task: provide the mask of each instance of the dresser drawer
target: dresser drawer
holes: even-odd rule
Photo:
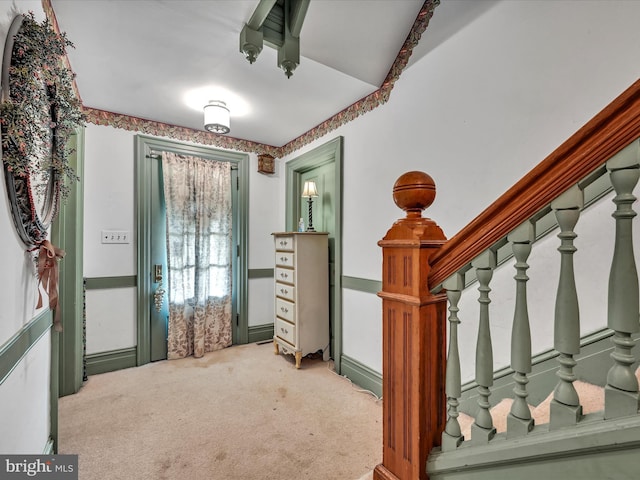
[[[275,327],[275,331],[276,335],[289,343],[293,346],[296,347],[295,334],[295,325],[294,325],[279,318],[276,318]]]
[[[276,267],[275,272],[275,278],[277,282],[285,282],[291,284],[295,284],[295,273],[293,269],[282,268]]]
[[[294,298],[295,292],[295,288],[294,286],[281,283],[277,282],[276,284],[275,291],[277,297],[281,297],[293,301],[295,297]]]
[[[281,318],[289,321],[290,322],[295,323],[295,304],[280,298],[276,298],[276,315]]]
[[[294,267],[294,253],[290,252],[281,252],[277,251],[275,257],[275,262],[276,266],[281,266]]]
[[[275,238],[275,244],[276,250],[287,251],[294,251],[294,243],[293,236],[280,236]]]

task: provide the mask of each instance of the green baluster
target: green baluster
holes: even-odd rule
[[[531,416],[527,400],[528,395],[527,386],[529,380],[527,376],[531,371],[531,336],[527,300],[527,294],[526,283],[529,278],[526,273],[529,266],[526,262],[531,252],[531,245],[535,238],[535,228],[533,223],[527,222],[508,235],[508,239],[512,244],[512,249],[516,260],[515,267],[517,273],[514,278],[516,282],[516,289],[515,308],[511,340],[511,366],[515,372],[513,376],[515,382],[514,393],[514,401],[507,419],[507,437],[524,436],[534,428],[534,421]]]
[[[576,364],[573,357],[580,352],[580,334],[579,311],[573,264],[573,255],[577,249],[573,243],[577,236],[573,230],[579,218],[580,212],[584,204],[583,193],[578,187],[574,186],[555,200],[551,206],[555,213],[560,229],[558,236],[562,242],[558,249],[561,255],[560,275],[556,299],[554,329],[554,347],[559,353],[560,368],[557,373],[559,380],[554,391],[554,397],[550,406],[550,430],[576,424],[582,415],[582,409],[577,392],[573,384],[577,377],[573,370]]]
[[[638,317],[639,307],[638,278],[633,248],[632,227],[633,218],[637,215],[631,206],[636,199],[632,192],[640,177],[640,141],[635,141],[607,163],[611,182],[617,194],[613,200],[616,205],[616,210],[613,214],[615,221],[615,243],[608,288],[608,327],[614,331],[613,343],[615,347],[611,355],[614,363],[607,375],[607,384],[605,388],[605,415],[607,419],[637,414],[639,404],[638,381],[631,366],[636,362],[631,350],[635,344],[631,334],[639,331],[640,326]]]
[[[476,268],[476,274],[478,279],[480,296],[478,300],[480,304],[480,312],[476,353],[476,382],[478,386],[478,404],[479,408],[471,432],[471,439],[474,444],[480,444],[487,443],[494,437],[496,432],[490,411],[489,397],[491,393],[490,388],[493,384],[493,357],[489,318],[489,311],[488,307],[490,303],[489,294],[490,290],[489,285],[496,263],[496,253],[488,250],[472,261],[472,266]]]
[[[446,386],[445,390],[447,398],[448,410],[448,416],[444,431],[442,434],[442,451],[446,451],[455,450],[464,440],[458,419],[459,414],[458,409],[461,392],[461,383],[460,360],[458,344],[458,324],[461,323],[457,315],[459,310],[458,305],[461,296],[461,292],[464,288],[464,275],[460,273],[456,273],[444,282],[443,286],[446,290],[449,306],[449,310],[450,314],[449,319],[450,326],[449,335],[450,336],[446,370]]]

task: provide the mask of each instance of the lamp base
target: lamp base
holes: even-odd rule
[[[308,197],[307,201],[308,203],[308,225],[306,231],[307,232],[315,232],[315,230],[313,226],[312,215],[312,205],[313,201],[312,197]]]

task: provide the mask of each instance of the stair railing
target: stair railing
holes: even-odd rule
[[[493,350],[489,315],[490,283],[495,267],[510,257],[515,258],[515,299],[511,346],[511,367],[514,372],[514,400],[507,421],[506,438],[526,437],[537,430],[528,407],[528,376],[531,371],[531,335],[527,299],[527,260],[538,233],[560,226],[560,266],[554,324],[554,347],[559,353],[558,381],[550,409],[549,432],[580,423],[583,414],[580,400],[573,384],[576,379],[574,369],[580,346],[579,312],[573,266],[575,230],[582,208],[603,194],[602,184],[609,182],[616,192],[614,213],[616,236],[609,285],[608,327],[613,330],[615,348],[606,384],[604,418],[611,419],[638,414],[638,384],[631,366],[637,361],[631,352],[634,345],[632,334],[639,331],[638,284],[632,237],[634,189],[640,175],[640,84],[639,80],[451,239],[446,242],[436,223],[420,214],[435,198],[435,185],[429,175],[412,171],[400,177],[394,186],[394,200],[408,215],[395,223],[380,243],[383,251],[383,347],[383,462],[374,470],[374,479],[428,479],[427,458],[431,452],[456,452],[473,446],[490,446],[496,437],[489,404],[493,379]],[[459,311],[458,302],[464,287],[478,281],[480,313],[476,359],[476,382],[478,386],[478,407],[470,439],[463,438],[458,418],[461,393],[460,357],[458,349]],[[444,338],[448,304],[450,337],[446,362]]]

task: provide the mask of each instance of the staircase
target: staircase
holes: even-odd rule
[[[637,478],[637,459],[640,452],[640,432],[638,355],[634,350],[640,331],[640,291],[634,251],[634,190],[640,179],[640,79],[452,238],[447,240],[437,224],[421,214],[435,199],[435,181],[425,172],[408,172],[398,178],[393,189],[394,201],[407,215],[394,223],[380,243],[383,251],[382,292],[383,370],[383,461],[373,472],[372,480],[492,480],[496,478],[538,479],[542,478],[620,479]],[[586,360],[581,347],[591,345],[580,337],[582,318],[597,310],[594,317],[605,326],[601,338],[611,339],[610,354]],[[556,374],[548,389],[539,391],[531,339],[552,341],[550,359]],[[582,211],[607,196],[611,198],[604,217],[596,216],[596,232],[611,232],[611,245],[600,235],[580,237]],[[510,284],[498,282],[503,302],[511,311],[493,317],[491,280],[501,265],[511,266]],[[527,295],[529,261],[546,274],[544,281]],[[473,392],[463,389],[461,369],[475,366]],[[609,272],[594,273],[594,258],[607,258]],[[471,303],[463,293],[472,283],[479,293]],[[470,343],[460,344],[460,332],[474,335],[475,351]],[[599,247],[589,255],[575,255],[585,244]],[[500,372],[494,372],[494,348],[498,353],[498,364],[509,365]],[[512,384],[508,391],[494,381],[508,376]],[[551,231],[558,236],[551,242],[538,242]],[[551,312],[539,309],[542,302],[550,303]],[[598,376],[595,380],[584,374],[585,368]],[[552,269],[538,260],[552,259]],[[577,283],[575,266],[582,269]]]

